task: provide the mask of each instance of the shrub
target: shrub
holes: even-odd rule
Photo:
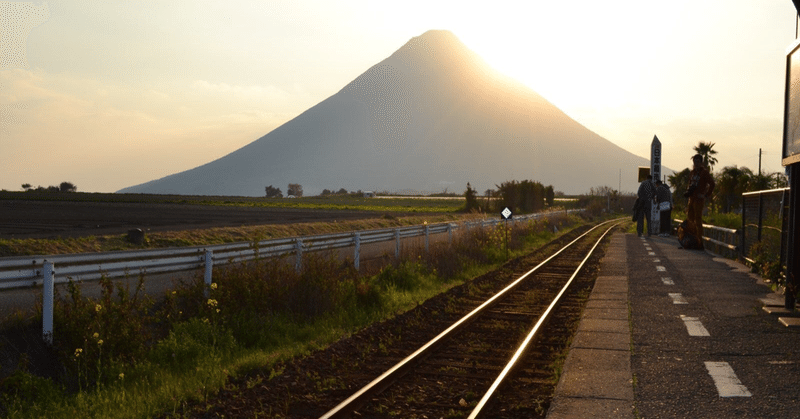
[[[752,271],[759,274],[764,278],[780,286],[786,286],[779,258],[779,251],[771,248],[768,242],[760,241],[755,243],[750,247],[749,252],[754,261]]]

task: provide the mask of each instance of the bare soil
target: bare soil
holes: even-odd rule
[[[369,219],[383,217],[387,212],[340,210],[297,209],[169,203],[93,202],[16,200],[0,200],[0,238],[39,238],[78,237],[126,234],[129,230],[138,228],[144,231],[169,231],[218,227],[235,227],[251,225],[285,224]]]

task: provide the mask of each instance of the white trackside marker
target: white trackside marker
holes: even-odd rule
[[[697,317],[688,317],[681,314],[681,319],[683,320],[686,327],[687,331],[690,336],[705,337],[710,336],[709,332],[705,328]]]
[[[752,395],[745,386],[741,383],[730,365],[726,362],[714,362],[706,361],[705,365],[717,388],[720,397],[751,397]]]
[[[673,280],[669,277],[662,277],[661,279],[664,284],[667,285],[674,285],[674,284]]]
[[[656,266],[657,271],[662,272],[666,272],[666,268],[663,266]]]
[[[668,293],[669,297],[673,299],[673,304],[688,304],[688,302],[685,298],[681,293]]]

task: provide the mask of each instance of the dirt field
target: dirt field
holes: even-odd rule
[[[0,200],[0,238],[40,238],[77,237],[93,235],[119,235],[137,227],[145,231],[163,231],[232,226],[319,222],[365,219],[380,217],[387,213],[366,211],[297,209],[162,203],[88,202],[13,200]]]

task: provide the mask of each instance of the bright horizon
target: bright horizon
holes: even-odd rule
[[[762,172],[784,171],[780,164],[786,48],[795,41],[795,10],[791,0],[736,1],[702,0],[661,3],[621,0],[602,2],[506,2],[497,7],[466,7],[463,2],[406,1],[399,10],[380,2],[267,1],[189,2],[76,1],[32,2],[28,8],[0,1],[0,13],[12,16],[21,27],[1,29],[23,37],[19,45],[0,48],[0,189],[20,190],[23,183],[44,187],[69,180],[83,192],[111,192],[200,166],[249,144],[333,94],[411,39],[431,29],[447,29],[497,70],[526,84],[581,124],[628,151],[647,158],[653,134],[662,141],[662,165],[678,171],[689,166],[692,148],[701,141],[715,143],[717,170],[732,165],[758,170],[758,148],[763,149]],[[34,12],[46,3],[47,14]]]

